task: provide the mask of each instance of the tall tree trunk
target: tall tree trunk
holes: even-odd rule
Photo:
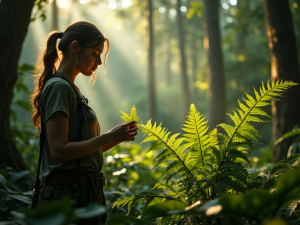
[[[192,84],[193,96],[193,102],[197,107],[198,99],[198,89],[195,85],[197,81],[197,46],[195,34],[193,34],[192,37],[191,46],[192,64],[192,74],[193,80]]]
[[[179,56],[181,67],[181,83],[182,87],[183,105],[182,103],[183,109],[183,115],[186,115],[188,112],[190,104],[191,103],[188,85],[187,69],[186,66],[185,49],[184,34],[182,17],[180,8],[181,6],[181,0],[177,0],[177,20],[179,45],[180,53],[180,58]]]
[[[169,7],[166,7],[165,20],[166,30],[165,34],[166,52],[166,83],[168,87],[170,87],[172,82],[171,75],[171,52],[170,39],[171,41],[170,34],[170,26],[169,11]]]
[[[289,80],[300,84],[300,79],[297,49],[295,36],[289,4],[288,0],[263,0],[267,27],[267,32],[269,40],[269,46],[271,54],[271,74],[272,80]],[[299,114],[300,110],[300,106],[299,102],[300,96],[300,87],[296,86],[286,92],[281,100],[273,102],[272,110],[273,118],[273,137],[277,139],[287,132],[291,130],[296,124],[300,124],[300,118]],[[287,151],[293,140],[294,139],[290,138],[273,147],[273,162],[275,163],[287,157]]]
[[[208,80],[209,86],[208,96],[209,108],[209,125],[210,129],[215,128],[218,124],[226,122],[225,121],[226,100],[225,83],[222,53],[220,40],[219,17],[219,11],[218,13],[219,5],[219,0],[204,0],[205,6],[205,15],[207,38],[205,41],[205,47],[208,51],[209,57],[209,65],[210,75]]]
[[[53,0],[52,5],[52,28],[53,30],[57,30],[59,29],[58,24],[58,11],[57,0]]]
[[[149,115],[152,120],[153,121],[157,121],[157,107],[156,103],[155,82],[154,61],[154,45],[153,24],[153,18],[152,1],[148,0],[148,75],[149,95]]]
[[[0,53],[1,51],[0,58],[0,167],[11,166],[14,170],[19,171],[26,169],[26,166],[13,140],[10,130],[10,108],[12,97],[13,89],[18,77],[17,71],[18,67],[18,62],[21,51],[23,41],[24,41],[28,26],[30,22],[31,13],[35,0],[29,0],[25,1],[21,0],[1,0],[0,5]]]
[[[239,30],[237,34],[237,47],[238,51],[237,51],[239,55],[244,53],[245,45],[245,38],[243,33],[242,30],[243,25],[242,24],[242,18],[241,18],[243,14],[241,12],[238,19],[237,20],[237,24],[239,28]],[[237,5],[237,7],[239,11],[243,11],[246,6],[246,3],[248,3],[244,0],[238,0]]]

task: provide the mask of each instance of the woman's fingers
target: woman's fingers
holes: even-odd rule
[[[136,132],[139,128],[137,127],[133,128],[127,130],[129,134],[132,133]]]
[[[123,123],[123,127],[128,127],[136,124],[136,121],[132,121],[128,122],[124,124]]]

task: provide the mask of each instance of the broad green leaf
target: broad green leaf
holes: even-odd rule
[[[0,174],[0,184],[1,182],[4,186],[6,184],[6,180],[4,176]]]
[[[29,198],[25,196],[19,195],[8,195],[8,196],[13,198],[17,200],[25,203],[30,204],[32,203],[32,200]]]
[[[98,204],[89,204],[88,206],[81,208],[75,210],[75,215],[80,218],[90,218],[104,214],[106,212],[106,208],[105,207]]]
[[[139,219],[136,218],[131,216],[127,216],[123,214],[118,214],[120,215],[112,215],[107,221],[107,225],[123,225],[128,223],[136,225],[144,225],[144,224],[143,220]]]

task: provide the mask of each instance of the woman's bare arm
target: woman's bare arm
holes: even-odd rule
[[[103,152],[105,152],[109,150],[120,143],[122,143],[120,142],[118,143],[111,143],[104,146],[103,147]]]
[[[51,116],[47,122],[47,133],[50,151],[51,156],[53,160],[56,164],[81,158],[92,153],[100,148],[110,144],[117,144],[124,141],[134,140],[134,137],[137,133],[137,127],[131,129],[127,129],[128,126],[136,123],[133,121],[127,124],[121,125],[115,129],[109,132],[103,134],[91,139],[85,141],[75,142],[68,142],[69,126],[69,120],[64,112],[58,111]]]

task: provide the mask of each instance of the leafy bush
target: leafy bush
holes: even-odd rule
[[[253,188],[265,189],[274,186],[277,175],[284,170],[291,170],[296,166],[292,164],[300,155],[292,155],[287,159],[275,165],[264,176],[260,176],[252,180],[246,167],[247,163],[251,166],[246,153],[253,150],[254,143],[259,141],[260,133],[249,123],[254,122],[262,123],[267,121],[260,119],[269,115],[260,108],[271,104],[267,101],[273,100],[287,89],[297,84],[286,81],[277,83],[268,84],[266,89],[263,83],[258,93],[254,88],[255,98],[246,93],[247,98],[243,98],[245,103],[239,102],[240,109],[236,109],[233,113],[229,115],[234,125],[222,124],[218,126],[223,128],[227,134],[217,133],[216,129],[208,132],[207,122],[192,103],[183,129],[186,133],[182,136],[175,134],[171,136],[167,129],[150,121],[145,124],[139,124],[140,129],[147,136],[143,142],[152,142],[147,151],[161,150],[154,160],[154,167],[163,163],[167,163],[161,182],[156,184],[153,188],[165,190],[161,193],[148,190],[116,201],[113,206],[123,206],[128,204],[128,213],[137,201],[144,199],[144,209],[140,220],[128,216],[127,221],[137,223],[159,217],[158,224],[221,224],[221,220],[236,221],[238,225],[242,222],[250,222],[254,219],[246,216],[241,219],[238,215],[228,216],[219,215],[208,218],[193,207],[202,205],[227,194],[242,194]],[[179,212],[169,206],[169,212],[147,217],[147,211],[150,207],[159,208],[160,206],[151,205],[155,199],[160,199],[164,203],[169,200],[180,202],[181,206]],[[134,106],[130,115],[122,112],[124,121],[138,120]],[[109,220],[109,224],[121,224],[117,217],[113,217]],[[261,217],[257,217],[253,220],[261,221]],[[246,201],[246,205],[252,203]]]
[[[10,211],[19,209],[21,207],[28,207],[31,205],[31,201],[32,191],[26,191],[30,189],[25,187],[31,187],[34,180],[30,175],[29,177],[30,171],[13,172],[11,168],[7,167],[5,171],[0,171],[0,221],[13,220],[13,217]]]

